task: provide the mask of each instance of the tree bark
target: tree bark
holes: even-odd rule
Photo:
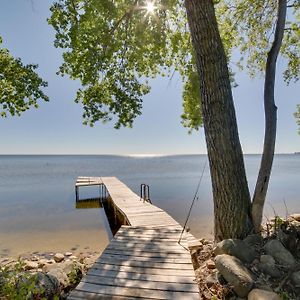
[[[239,139],[234,106],[227,64],[227,60],[219,32],[212,0],[185,0],[188,21],[196,57],[197,67],[200,78],[200,85],[203,120],[206,140],[212,183],[214,206],[215,230],[214,234],[217,241],[228,238],[242,238],[252,231],[253,228],[251,218],[251,201],[245,171],[242,151]]]
[[[287,0],[278,0],[278,12],[274,40],[267,57],[265,78],[264,93],[265,123],[265,131],[263,152],[260,167],[252,202],[252,218],[255,232],[259,232],[262,220],[263,210],[270,178],[274,155],[276,137],[277,115],[277,108],[275,104],[274,95],[276,68],[276,63],[282,42],[286,20]]]

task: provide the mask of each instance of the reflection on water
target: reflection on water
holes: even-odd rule
[[[110,241],[113,237],[113,232],[115,232],[115,225],[117,224],[110,224],[108,216],[112,213],[109,209],[109,207],[107,204],[107,197],[105,200],[102,196],[101,198],[92,198],[76,200],[76,209],[95,209],[93,208],[99,209],[100,215],[100,217],[102,221],[108,237]],[[118,223],[117,230],[120,226]]]
[[[86,209],[97,208],[101,208],[103,207],[101,202],[100,198],[91,198],[87,199],[83,199],[76,201],[76,209]]]
[[[78,251],[88,247],[93,250],[100,251],[107,245],[108,241],[105,222],[102,216],[104,212],[102,208],[88,209],[75,209],[75,195],[74,191],[75,181],[78,176],[116,176],[136,193],[140,194],[140,183],[146,183],[150,185],[152,202],[166,211],[183,225],[204,165],[207,160],[206,155],[185,155],[187,156],[135,157],[107,156],[0,156],[0,255],[15,255],[28,251],[62,251],[77,247]],[[268,216],[273,214],[272,206],[277,213],[285,215],[285,201],[290,213],[297,212],[299,206],[300,184],[299,186],[300,160],[300,155],[276,155],[267,197],[266,208],[264,214]],[[190,220],[188,225],[196,236],[209,236],[212,232],[212,215],[213,207],[209,169],[206,168],[199,192],[199,200],[195,203]],[[249,188],[253,192],[260,161],[260,155],[246,155],[245,159]],[[99,187],[91,188],[80,190],[80,198],[92,198],[99,197]]]

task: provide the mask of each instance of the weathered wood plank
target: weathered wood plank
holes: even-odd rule
[[[144,289],[128,287],[125,288],[116,286],[109,286],[92,284],[84,282],[80,282],[78,286],[77,285],[77,290],[81,291],[85,291],[93,293],[98,293],[118,296],[141,297],[152,299],[167,299],[174,300],[172,299],[188,300],[199,299],[199,294],[194,292],[195,293],[186,292],[164,291],[148,289]]]
[[[198,289],[195,284],[191,284],[162,282],[155,282],[147,280],[135,279],[109,278],[111,277],[100,277],[89,275],[83,276],[82,282],[112,286],[125,287],[131,287],[143,289],[162,290],[168,291],[187,292],[193,292],[198,293]]]
[[[93,268],[88,271],[87,275],[95,276],[100,277],[108,277],[113,278],[130,279],[141,280],[159,282],[163,282],[181,284],[195,284],[195,277],[187,276],[172,275],[150,274],[145,274],[133,272],[108,270],[98,269]]]
[[[96,293],[85,292],[74,290],[68,298],[68,300],[70,299],[79,300],[79,299],[84,300],[136,300],[137,298],[133,297],[120,296],[110,295],[106,295],[99,293],[96,294]],[[147,299],[145,298],[139,298],[140,299]]]
[[[133,260],[135,259],[127,260],[119,260],[107,257],[103,257],[100,261],[96,261],[94,265],[92,265],[96,267],[99,264],[107,264],[117,266],[126,266],[144,268],[168,269],[172,269],[176,270],[179,269],[179,265],[175,263],[163,262],[156,262],[152,260],[145,261]],[[180,265],[180,269],[183,270],[191,270],[192,267],[191,262],[187,262],[189,263],[181,263]]]
[[[134,272],[142,274],[165,275],[170,275],[187,276],[195,278],[195,274],[193,269],[185,270],[179,269],[173,270],[175,269],[169,269],[149,268],[136,267],[124,266],[120,265],[120,266],[117,265],[103,264],[98,263],[93,265],[94,270],[95,269],[113,271]]]
[[[152,252],[133,249],[135,250],[128,250],[123,248],[115,249],[109,249],[111,248],[107,249],[102,253],[107,254],[112,254],[121,255],[119,254],[128,255],[132,255],[140,257],[157,258],[167,258],[165,257],[172,258],[182,258],[180,257],[186,258],[190,258],[190,253],[188,252],[185,253],[181,252],[162,251],[158,252]]]
[[[191,258],[187,256],[185,257],[181,257],[181,258],[177,256],[173,258],[169,258],[171,257],[165,255],[160,257],[149,257],[133,255],[125,255],[122,253],[114,254],[104,253],[95,261],[100,262],[101,260],[105,261],[107,259],[112,259],[116,261],[131,261],[133,260],[143,262],[151,261],[157,263],[163,263],[184,264],[190,264],[191,262]]]

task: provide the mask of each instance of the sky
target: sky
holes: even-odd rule
[[[6,0],[1,2],[0,21],[0,34],[3,38],[3,46],[8,48],[15,57],[20,57],[24,63],[35,63],[39,65],[38,73],[50,85],[44,90],[50,98],[50,102],[44,103],[40,102],[40,107],[26,112],[19,117],[10,117],[0,120],[0,154],[119,154],[123,155],[134,154],[191,154],[206,153],[206,147],[203,129],[190,135],[187,129],[181,125],[182,103],[182,85],[179,77],[175,75],[172,81],[165,78],[158,78],[151,81],[152,92],[143,98],[143,114],[135,120],[133,128],[114,129],[112,123],[106,124],[98,123],[92,128],[88,126],[82,125],[82,106],[74,102],[76,91],[80,84],[68,78],[56,75],[59,66],[62,62],[61,51],[53,46],[54,36],[54,30],[47,23],[46,19],[50,16],[49,7],[53,1],[47,0],[40,1],[30,0]],[[250,79],[246,73],[236,73],[236,80],[239,86],[233,90],[237,118],[241,143],[244,153],[261,153],[263,145],[264,125],[263,96],[263,78]],[[276,148],[276,153],[291,153],[300,151],[300,137],[297,133],[298,128],[293,114],[300,99],[300,83],[287,86],[283,83],[281,70],[285,62],[279,58],[275,95],[278,108],[278,128]]]

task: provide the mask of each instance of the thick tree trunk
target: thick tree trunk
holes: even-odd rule
[[[274,92],[276,69],[276,63],[283,37],[286,18],[287,0],[278,0],[278,14],[273,44],[267,56],[265,80],[264,93],[265,121],[265,132],[263,152],[261,162],[259,173],[257,180],[252,203],[252,218],[255,231],[259,233],[262,220],[263,210],[272,167],[275,148],[277,117],[277,109],[274,98]]]
[[[251,205],[250,196],[245,171],[242,151],[238,135],[236,119],[226,57],[218,29],[213,2],[212,0],[185,0],[187,15],[197,62],[197,67],[200,78],[200,85],[203,120],[212,181],[214,204],[215,228],[215,238],[217,241],[227,238],[241,238],[251,232],[253,228],[251,218]]]

